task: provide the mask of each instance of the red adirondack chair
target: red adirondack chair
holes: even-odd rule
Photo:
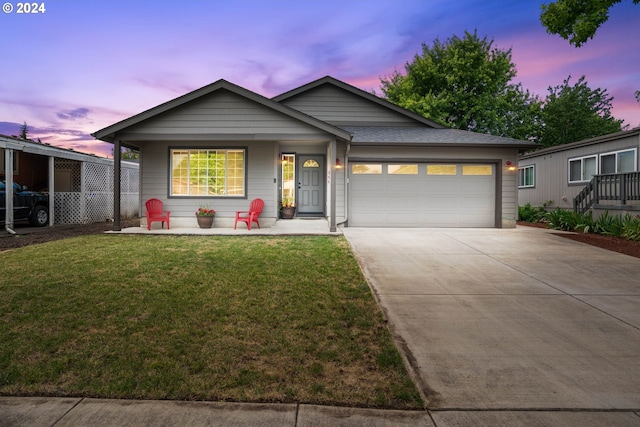
[[[258,218],[262,211],[264,206],[264,202],[261,198],[257,198],[252,201],[250,205],[249,211],[237,211],[236,214],[234,226],[235,231],[238,221],[247,223],[247,229],[251,231],[251,225],[254,221],[260,229],[260,226]]]
[[[163,229],[165,221],[167,224],[167,228],[170,229],[170,211],[163,211],[163,202],[157,198],[153,198],[146,201],[146,214],[148,231],[149,229],[150,231],[152,222],[161,222]]]

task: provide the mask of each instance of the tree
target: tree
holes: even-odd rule
[[[621,0],[558,0],[554,3],[546,4],[541,5],[542,12],[539,18],[549,34],[557,34],[567,40],[576,47],[579,47],[594,37],[597,30],[602,24],[608,20],[608,11],[615,4],[621,2]],[[633,4],[639,4],[640,0],[633,0]]]
[[[575,85],[570,86],[571,75],[560,85],[548,88],[549,93],[542,109],[542,117],[544,124],[538,142],[546,147],[558,145],[595,137],[622,130],[622,120],[616,120],[611,114],[613,96],[609,96],[606,90],[598,88],[594,90],[590,89],[585,80],[585,76],[581,77]]]
[[[405,64],[406,75],[396,71],[388,78],[381,78],[381,89],[389,101],[434,120],[455,128],[523,139],[532,137],[540,111],[540,101],[520,86],[509,83],[516,75],[515,65],[511,62],[511,50],[501,50],[493,47],[493,41],[479,38],[476,33],[465,32],[464,38],[454,36],[443,43],[436,39],[431,47],[422,43],[422,55],[416,55],[412,61]]]
[[[24,123],[23,121],[23,125],[20,126],[20,130],[19,137],[21,139],[28,140],[28,126],[25,121]]]
[[[126,147],[122,147],[121,150],[121,160],[125,160],[136,161],[139,159],[139,152]],[[114,150],[112,147],[112,156],[114,156]]]

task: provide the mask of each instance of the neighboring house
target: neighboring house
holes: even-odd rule
[[[639,171],[640,127],[629,131],[624,131],[567,144],[546,148],[523,155],[518,159],[518,196],[520,206],[529,203],[535,207],[548,203],[547,209],[561,208],[572,209],[582,212],[592,209],[596,211],[613,211],[628,212],[640,210],[640,175]]]
[[[267,227],[277,221],[280,201],[294,198],[297,217],[327,216],[332,231],[339,225],[385,227],[515,227],[517,208],[516,158],[518,153],[535,147],[529,142],[445,128],[439,124],[331,77],[325,77],[270,99],[231,83],[221,80],[98,131],[92,136],[114,144],[118,153],[121,146],[133,147],[141,151],[141,200],[159,197],[171,213],[171,227],[196,227],[195,212],[199,205],[209,205],[217,211],[216,226],[233,226],[235,211],[246,209],[253,198],[261,198],[266,202],[260,223]]]
[[[49,193],[50,224],[82,224],[104,221],[113,217],[113,188],[114,164],[113,160],[19,138],[0,135],[0,179],[15,182],[32,190]],[[121,189],[122,194],[121,215],[129,218],[139,214],[139,165],[135,163],[121,162]]]

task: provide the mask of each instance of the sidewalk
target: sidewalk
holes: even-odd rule
[[[428,413],[424,411],[405,411],[381,410],[290,404],[263,404],[216,402],[154,401],[136,401],[80,398],[0,397],[0,426],[24,427],[67,426],[91,426],[95,427],[120,426],[228,426],[299,427],[306,426],[389,426],[433,426]]]
[[[487,426],[582,426],[640,426],[640,414],[629,411],[571,411],[545,410],[515,411],[485,411],[461,410],[439,411],[404,411],[338,407],[298,404],[261,404],[220,402],[138,401],[79,398],[16,397],[0,397],[0,426],[23,427],[42,427],[83,426],[103,427],[138,426],[226,426],[296,427],[323,426],[411,427]]]

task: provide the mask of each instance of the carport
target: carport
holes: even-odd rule
[[[14,181],[31,189],[49,194],[49,226],[56,224],[83,224],[104,221],[112,216],[113,182],[113,160],[18,138],[0,135],[0,174],[4,177],[7,189],[5,198],[6,214],[5,229],[11,233],[14,226],[13,207],[14,198],[13,187]],[[123,162],[121,181],[124,202],[121,208],[122,215],[129,218],[139,213],[139,167],[137,163]]]

